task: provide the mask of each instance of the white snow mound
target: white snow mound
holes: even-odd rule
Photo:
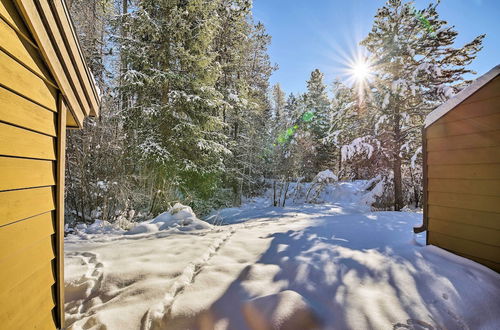
[[[312,329],[316,329],[320,327],[320,319],[315,311],[304,297],[295,291],[290,290],[286,290],[278,293],[255,298],[246,302],[243,306],[243,313],[247,323],[251,329],[257,330],[264,329],[287,329],[291,330]]]
[[[155,218],[138,224],[132,229],[125,233],[127,235],[150,233],[172,229],[177,229],[183,231],[199,230],[213,228],[210,224],[197,218],[191,207],[178,203],[177,203],[166,212],[162,213]]]

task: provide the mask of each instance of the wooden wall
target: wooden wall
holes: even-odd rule
[[[425,213],[428,223],[428,243],[438,246],[481,263],[500,272],[500,76],[497,76],[455,108],[426,128],[425,137],[426,141],[427,175],[426,189],[427,195],[427,203]]]
[[[60,140],[61,122],[65,117],[59,109],[59,91],[41,56],[40,52],[12,2],[8,0],[0,0],[0,325],[3,329],[54,329],[58,322],[58,302],[61,298],[56,283],[61,273],[59,253],[61,235],[56,232],[60,227],[57,214],[60,194],[57,183],[60,178],[58,174],[60,147],[65,141]]]

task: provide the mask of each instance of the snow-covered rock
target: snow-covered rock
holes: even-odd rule
[[[159,215],[154,219],[140,223],[126,233],[126,235],[131,235],[157,232],[172,229],[177,229],[183,231],[210,229],[212,226],[208,223],[197,218],[191,207],[184,205],[180,203],[176,203],[170,210]]]

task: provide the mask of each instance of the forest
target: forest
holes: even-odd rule
[[[437,106],[467,86],[468,66],[482,49],[483,34],[458,47],[454,44],[458,34],[455,27],[439,17],[439,1],[417,10],[412,1],[390,0],[377,11],[370,31],[360,44],[367,52],[350,68],[354,81],[326,81],[323,72],[317,69],[303,79],[307,90],[302,94],[286,94],[279,84],[270,85],[270,77],[280,66],[271,61],[268,50],[272,40],[264,25],[252,18],[252,0],[66,0],[86,59],[101,93],[101,115],[97,118],[87,118],[83,130],[68,131],[66,182],[66,218],[68,222],[91,222],[98,219],[120,224],[143,220],[155,216],[178,202],[192,207],[197,214],[206,215],[213,209],[240,205],[246,197],[260,195],[265,188],[275,189],[274,206],[285,206],[289,183],[310,182],[319,172],[330,170],[338,180],[372,179],[384,188],[373,207],[380,210],[400,210],[406,207],[421,208],[422,192],[422,129],[425,116]]]

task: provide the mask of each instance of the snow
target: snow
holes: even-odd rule
[[[333,182],[338,181],[338,177],[330,170],[328,169],[318,173],[313,180],[313,182],[323,183],[324,182]]]
[[[222,210],[218,213],[220,223],[229,223],[223,226],[210,225],[198,230],[195,225],[200,221],[188,207],[179,205],[146,223],[157,228],[140,234],[104,233],[85,237],[73,235],[67,237],[65,251],[66,319],[68,329],[305,329],[500,329],[500,275],[483,266],[433,246],[425,246],[423,234],[413,234],[412,228],[422,222],[422,214],[417,212],[371,212],[365,200],[379,193],[380,177],[370,181],[338,182],[327,184],[321,198],[329,201],[323,204],[296,203],[284,208],[270,207],[270,200],[265,196],[247,201],[242,207]],[[191,227],[190,231],[181,231],[181,227]],[[159,230],[165,224],[170,225],[164,230]]]
[[[350,144],[342,146],[341,153],[342,161],[348,160],[357,155],[366,154],[368,160],[371,157],[375,148],[368,142],[370,137],[366,136],[364,137],[359,137],[354,139]]]
[[[176,203],[170,210],[159,215],[154,219],[137,224],[134,228],[125,233],[127,235],[132,235],[150,233],[173,229],[177,229],[181,231],[186,231],[212,228],[210,224],[197,218],[191,207],[183,205],[180,203]]]

